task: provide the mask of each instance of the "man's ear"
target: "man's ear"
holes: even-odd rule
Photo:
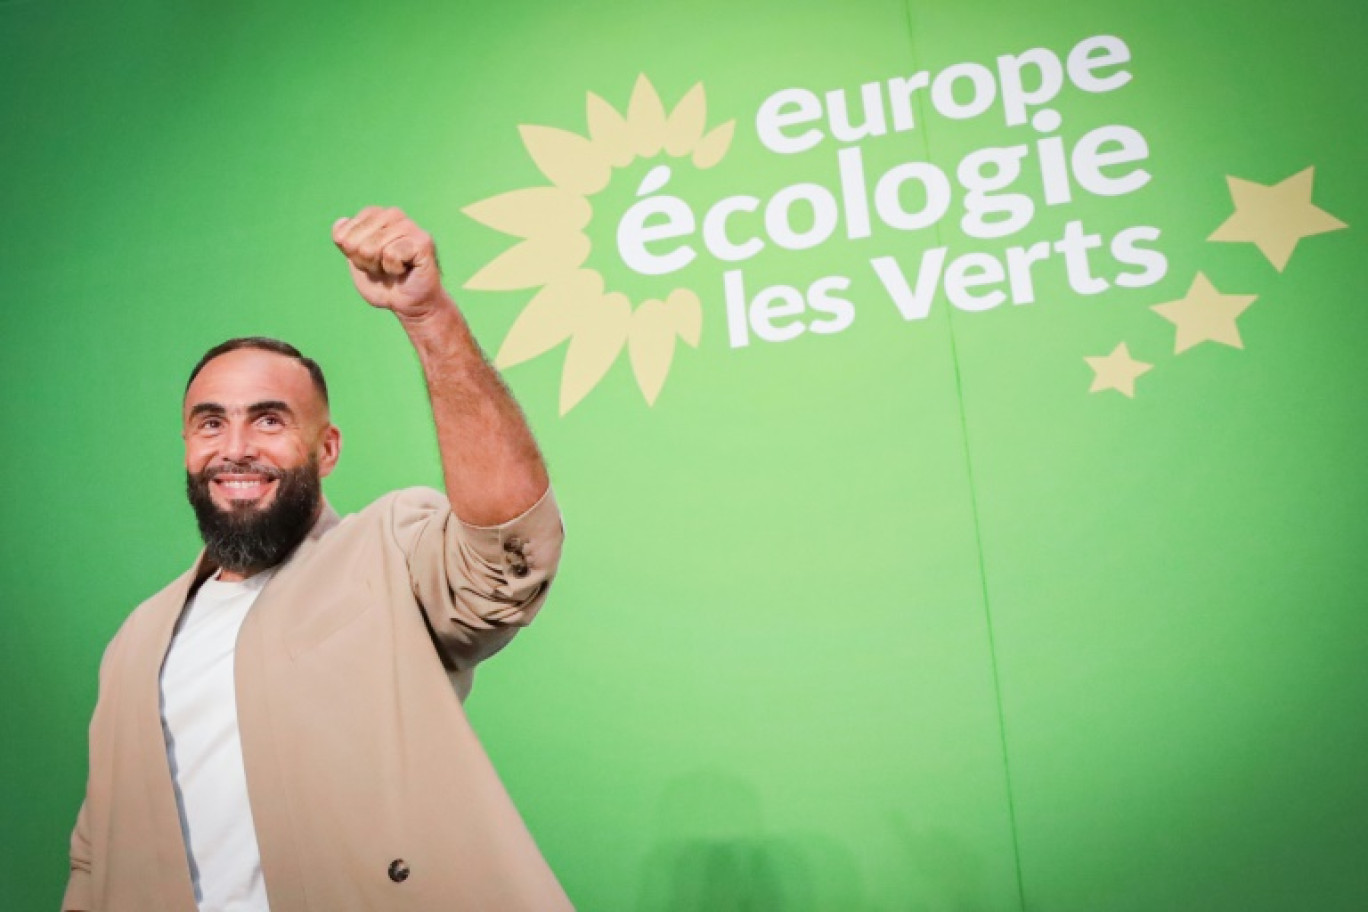
[[[340,430],[337,426],[329,423],[323,432],[319,457],[319,474],[320,478],[328,476],[336,466],[341,454],[342,438]]]

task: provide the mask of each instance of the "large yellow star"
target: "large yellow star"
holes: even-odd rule
[[[1153,365],[1135,360],[1130,356],[1126,343],[1122,342],[1107,356],[1084,357],[1084,359],[1096,374],[1088,392],[1093,393],[1109,389],[1115,390],[1130,398],[1134,398],[1134,386],[1136,378],[1152,369]]]
[[[1205,341],[1213,341],[1237,348],[1243,348],[1236,321],[1245,309],[1258,298],[1254,295],[1229,295],[1219,293],[1203,273],[1198,272],[1184,299],[1155,305],[1151,309],[1176,325],[1175,355]]]
[[[1213,241],[1254,243],[1279,272],[1283,271],[1298,242],[1303,238],[1344,228],[1348,225],[1311,203],[1314,166],[1308,168],[1276,184],[1268,186],[1230,176],[1226,177],[1236,211],[1207,239]]]

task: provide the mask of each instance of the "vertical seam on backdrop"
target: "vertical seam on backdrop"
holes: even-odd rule
[[[976,552],[983,604],[1003,766],[1009,826],[1018,899],[1021,912],[1027,912],[1012,777],[1007,741],[1005,717],[992,614],[987,579],[981,526],[960,365],[952,315],[947,306],[945,310],[964,453]],[[930,161],[926,96],[925,91],[915,99],[925,160]],[[912,0],[903,0],[904,17],[914,64],[918,61],[916,30],[913,24]],[[943,246],[939,220],[934,227],[937,246]]]

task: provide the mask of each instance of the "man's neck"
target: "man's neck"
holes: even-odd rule
[[[221,568],[215,578],[219,581],[231,583],[236,582],[241,582],[268,570],[269,568],[252,569],[244,571],[236,571],[225,568]]]

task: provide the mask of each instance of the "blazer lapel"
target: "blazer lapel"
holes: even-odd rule
[[[146,792],[154,846],[160,863],[158,876],[161,894],[175,904],[168,908],[195,908],[195,899],[174,785],[167,755],[162,719],[160,673],[180,616],[188,599],[204,580],[217,569],[202,554],[193,567],[155,597],[149,606],[151,635],[141,641],[146,652],[134,659],[139,675],[135,708],[137,741],[147,753],[142,766],[147,775]]]

